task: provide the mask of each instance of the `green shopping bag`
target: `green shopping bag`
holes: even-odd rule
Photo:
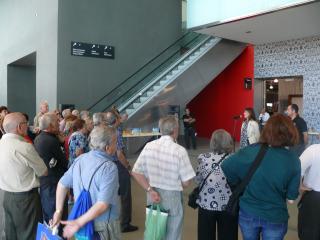
[[[158,204],[152,204],[150,207],[150,205],[146,207],[146,220],[145,225],[144,240],[162,240],[165,238],[166,234],[166,229],[168,214],[167,212],[160,209],[160,205]]]

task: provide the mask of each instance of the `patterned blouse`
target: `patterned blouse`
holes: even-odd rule
[[[248,121],[244,121],[242,126],[243,126],[241,131],[240,142],[240,148],[244,148],[244,147],[248,146],[248,133],[247,135],[248,130],[247,132],[248,126]]]
[[[84,154],[85,153],[89,151],[89,146],[87,138],[83,133],[79,132],[75,132],[73,133],[72,133],[69,139],[69,166],[71,166],[71,165],[76,158],[76,150],[79,149],[83,149]]]
[[[207,179],[199,195],[197,202],[198,205],[203,209],[215,211],[223,211],[228,203],[231,193],[231,189],[227,183],[226,178],[220,166],[221,162],[218,166],[217,164],[225,154],[218,154],[210,152],[211,153],[200,154],[198,158],[198,162],[199,164],[196,171],[196,181],[199,186],[201,186],[202,182],[206,177],[209,172],[213,170],[213,171]],[[228,156],[224,157],[227,158]]]

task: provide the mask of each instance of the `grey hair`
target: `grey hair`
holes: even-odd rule
[[[104,120],[104,113],[100,112],[96,113],[94,113],[92,117],[94,127],[95,126],[99,126]]]
[[[75,109],[70,113],[73,115],[79,117],[80,115],[79,110]]]
[[[45,130],[49,128],[50,124],[52,124],[55,120],[56,122],[56,116],[55,114],[50,112],[45,114],[41,117],[40,116],[39,126],[40,130]]]
[[[98,150],[105,151],[106,147],[111,145],[113,137],[116,135],[116,129],[112,127],[100,126],[96,126],[91,132],[89,138],[90,144],[90,148],[93,150]]]
[[[165,117],[164,117],[159,120],[159,125],[160,131],[162,135],[172,135],[174,133],[174,129],[175,129],[179,127],[178,119],[174,116],[173,115],[169,115]]]
[[[64,109],[61,114],[62,114],[62,117],[65,118],[69,112],[70,115],[71,113],[71,109],[67,108],[69,109]]]
[[[117,116],[112,112],[109,111],[105,113],[105,121],[108,126],[114,126],[116,124]]]
[[[49,105],[47,100],[42,100],[39,105],[40,106],[45,105]]]
[[[224,153],[231,153],[233,150],[233,140],[231,136],[228,132],[223,129],[219,129],[215,131],[212,134],[210,142],[210,149],[215,153],[221,154]]]
[[[80,112],[80,118],[84,120],[85,120],[90,117],[90,115],[89,111],[85,110],[84,110]]]

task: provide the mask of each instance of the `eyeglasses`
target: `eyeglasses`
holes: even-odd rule
[[[24,124],[29,125],[29,122],[27,121],[23,121],[25,122],[20,122],[19,125],[20,125]]]

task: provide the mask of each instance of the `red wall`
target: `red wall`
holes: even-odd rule
[[[233,116],[242,114],[245,107],[253,107],[253,82],[252,83],[252,89],[250,90],[244,88],[244,78],[249,77],[253,81],[254,73],[254,51],[253,46],[248,46],[240,55],[202,91],[187,105],[196,119],[196,128],[198,136],[203,137],[210,138],[213,131],[222,128],[226,130],[231,134],[233,134],[233,127],[235,122],[235,132],[236,140],[239,141],[242,118],[236,121],[233,120]]]

